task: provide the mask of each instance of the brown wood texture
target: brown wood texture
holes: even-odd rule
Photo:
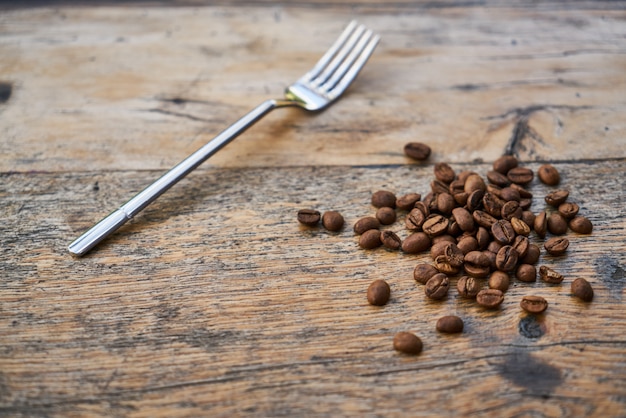
[[[479,416],[616,417],[626,416],[626,256],[624,208],[626,165],[626,39],[624,2],[539,2],[527,5],[456,3],[294,2],[284,6],[262,1],[191,7],[191,2],[108,5],[89,1],[48,7],[12,7],[0,13],[0,416]],[[562,185],[595,225],[592,235],[567,234],[572,243],[565,257],[542,256],[539,264],[551,266],[567,277],[561,285],[513,282],[500,309],[488,312],[451,291],[444,301],[429,301],[411,275],[415,265],[431,257],[382,250],[361,251],[351,227],[359,217],[372,214],[371,193],[382,188],[402,194],[428,191],[435,161],[449,161],[454,169],[486,173],[495,157],[510,151],[535,170],[548,160],[562,173]],[[325,112],[313,115],[295,109],[276,111],[231,144],[87,256],[73,259],[65,249],[71,240],[259,102],[282,92],[284,85],[306,71],[353,16],[381,33],[384,39],[348,94]],[[348,223],[339,233],[301,227],[294,216],[299,208],[341,211]],[[370,282],[381,277],[391,283],[392,299],[385,307],[369,307],[364,294]],[[414,331],[425,343],[419,356],[401,355],[392,349],[395,332]],[[401,147],[411,139],[429,143],[433,149],[431,161],[415,164],[404,157]],[[455,313],[465,320],[465,332],[450,337],[434,330],[437,318]],[[595,299],[586,305],[571,296],[569,285],[576,276],[588,279],[594,287]],[[522,313],[518,302],[529,293],[544,296],[551,305],[538,317]],[[533,180],[534,212],[544,209],[543,196],[552,188]],[[390,228],[406,236],[401,220]]]

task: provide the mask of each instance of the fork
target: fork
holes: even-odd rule
[[[127,202],[99,222],[71,243],[68,248],[73,255],[82,256],[136,215],[171,187],[264,116],[274,109],[291,106],[297,106],[310,111],[318,111],[324,109],[341,96],[355,78],[373,52],[380,38],[376,33],[352,20],[335,42],[316,64],[313,68],[285,90],[284,98],[266,100],[166,173]]]

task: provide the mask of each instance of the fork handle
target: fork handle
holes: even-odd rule
[[[278,107],[291,106],[293,102],[285,100],[267,100],[255,108],[219,134],[206,144],[171,169],[115,211],[103,219],[79,237],[69,245],[68,249],[73,255],[81,256],[85,254],[112,233],[118,229],[188,174],[272,110]]]

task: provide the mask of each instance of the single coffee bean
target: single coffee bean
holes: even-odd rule
[[[448,193],[449,188],[449,184],[445,182],[441,181],[437,179],[435,179],[431,181],[431,191],[435,196],[441,193]]]
[[[478,293],[476,297],[477,303],[483,307],[490,309],[494,309],[501,305],[504,299],[504,293],[497,289],[483,289]]]
[[[460,192],[458,193],[454,193],[453,196],[455,200],[456,203],[460,206],[465,206],[467,203],[467,199],[468,201],[469,194],[464,192]]]
[[[421,195],[417,193],[409,193],[396,199],[396,208],[403,210],[411,210],[417,202],[421,200]]]
[[[436,193],[431,192],[424,196],[423,200],[423,204],[427,207],[429,212],[432,212],[437,211],[437,197]]]
[[[553,207],[557,207],[566,201],[569,195],[569,191],[565,190],[556,190],[547,194],[544,199],[546,203]]]
[[[414,269],[413,274],[415,281],[422,284],[426,284],[430,278],[432,278],[435,274],[439,274],[439,271],[433,266],[430,264],[422,263],[417,265]]]
[[[321,215],[319,211],[311,209],[302,209],[298,211],[297,216],[298,221],[302,224],[310,227],[318,225],[321,218]]]
[[[492,235],[496,241],[502,244],[507,245],[512,243],[515,238],[516,234],[510,222],[501,218],[492,225],[491,230]]]
[[[466,209],[461,207],[457,207],[452,210],[452,215],[462,231],[470,232],[475,230],[475,226],[474,219],[471,213]]]
[[[454,196],[455,194],[460,193],[464,193],[464,182],[457,178],[450,183],[449,188],[449,193]]]
[[[540,238],[544,238],[546,236],[547,230],[547,215],[545,211],[542,211],[535,217],[534,222],[534,228],[533,228],[536,233]]]
[[[497,253],[495,253],[488,251],[482,251],[489,261],[489,267],[490,271],[494,271],[497,270],[496,263]]]
[[[501,215],[503,205],[504,206],[505,202],[493,194],[488,192],[489,193],[485,193],[482,200],[484,211],[495,217],[499,218]]]
[[[433,242],[430,249],[430,254],[432,259],[434,260],[439,256],[444,255],[446,246],[451,242],[447,240],[439,240],[441,241]]]
[[[453,197],[453,196],[446,192],[447,193],[441,193],[437,195],[437,208],[439,212],[446,215],[451,215],[452,211],[456,206],[456,202]]]
[[[501,217],[506,220],[511,221],[512,218],[521,218],[523,214],[523,211],[518,201],[509,201],[504,204],[501,209]]]
[[[503,200],[508,202],[511,201],[515,201],[520,202],[521,198],[519,191],[511,187],[505,187],[500,190],[500,195],[499,197]]]
[[[553,269],[543,265],[539,269],[539,275],[542,281],[553,284],[560,284],[564,280],[564,276]]]
[[[458,268],[462,267],[464,259],[464,254],[455,243],[449,243],[444,249],[444,255],[451,266]]]
[[[455,171],[445,162],[440,162],[435,164],[434,169],[434,174],[437,179],[443,182],[447,183],[451,183],[455,179],[456,175]]]
[[[468,194],[468,197],[466,203],[466,207],[468,211],[473,212],[478,209],[482,207],[482,200],[486,191],[478,189]]]
[[[535,266],[530,264],[520,264],[516,270],[515,275],[517,279],[523,282],[535,282],[537,274]]]
[[[523,211],[528,210],[532,205],[532,199],[528,198],[522,198],[519,203],[520,207]]]
[[[458,240],[457,245],[463,254],[466,254],[470,252],[479,250],[479,247],[477,239],[475,237],[467,235],[468,236],[463,236]]]
[[[394,232],[390,230],[385,230],[380,232],[380,240],[383,246],[389,249],[396,250],[401,249],[402,242],[399,236]]]
[[[360,236],[359,241],[359,246],[364,249],[373,249],[381,246],[382,244],[380,237],[380,231],[376,229],[371,229],[366,231]]]
[[[564,218],[569,220],[573,218],[577,215],[579,211],[579,207],[576,203],[570,202],[565,202],[558,206],[558,211]]]
[[[528,168],[524,167],[515,167],[507,172],[507,177],[511,182],[516,184],[523,185],[530,183],[534,179],[534,174],[532,170]]]
[[[416,231],[421,230],[424,223],[426,219],[426,216],[422,209],[416,207],[410,211],[407,215],[405,219],[405,225],[408,230]],[[417,203],[422,203],[421,201]]]
[[[401,247],[403,252],[410,254],[414,254],[419,253],[428,249],[431,245],[431,240],[425,233],[421,232],[416,232],[411,234],[406,238],[404,240]]]
[[[549,254],[557,256],[565,253],[569,245],[569,239],[562,237],[553,237],[544,242],[544,247]]]
[[[371,199],[371,203],[375,208],[388,207],[395,208],[396,202],[396,198],[395,194],[389,191],[385,190],[378,190],[372,194]]]
[[[438,271],[447,275],[454,275],[459,272],[460,268],[452,265],[445,254],[438,256],[434,259],[434,266]]]
[[[453,237],[457,237],[463,233],[458,224],[454,219],[455,218],[450,218],[449,221],[450,221],[448,227],[447,234],[453,236]]]
[[[449,287],[449,280],[447,275],[442,273],[437,273],[428,280],[425,286],[425,293],[427,297],[434,300],[438,300],[442,299],[447,295]]]
[[[531,230],[527,223],[523,221],[523,220],[516,217],[512,217],[510,220],[513,229],[517,235],[526,236],[530,234]]]
[[[355,234],[360,235],[364,233],[365,231],[373,229],[378,229],[380,226],[380,222],[376,218],[371,216],[367,216],[360,219],[354,224],[354,230]]]
[[[554,212],[548,216],[547,221],[547,228],[550,233],[554,235],[562,235],[566,233],[568,228],[568,224],[565,218],[558,212]]]
[[[503,292],[503,293],[507,291],[509,287],[510,283],[509,275],[507,273],[500,271],[494,271],[489,277],[488,284],[489,288],[493,289],[497,289]]]
[[[540,181],[547,185],[554,186],[559,184],[560,180],[560,175],[556,168],[550,164],[545,164],[540,166],[537,172]]]
[[[449,221],[445,216],[435,214],[426,219],[422,226],[422,230],[428,235],[432,237],[443,234],[447,231]]]
[[[367,298],[368,302],[372,305],[378,306],[382,306],[386,304],[389,300],[391,291],[390,287],[386,281],[381,279],[379,279],[372,282],[369,286],[367,290]]]
[[[503,247],[503,244],[502,244],[497,241],[491,241],[488,246],[487,249],[489,251],[493,253],[497,254],[499,250]]]
[[[533,265],[537,263],[540,257],[540,247],[535,244],[530,243],[528,247],[527,253],[526,256],[520,261],[524,264],[529,264]]]
[[[576,216],[569,221],[569,226],[571,230],[577,233],[582,234],[589,234],[593,231],[593,226],[590,220],[583,216]]]
[[[322,223],[325,228],[329,231],[335,232],[341,230],[344,225],[344,218],[339,212],[335,211],[326,211],[322,216]]]
[[[504,245],[498,252],[496,256],[496,267],[498,270],[507,272],[513,270],[517,264],[518,260],[518,253],[513,247],[509,245]]]
[[[525,222],[528,227],[532,229],[533,227],[536,216],[530,211],[528,210],[524,210],[522,214],[522,216],[521,220]]]
[[[491,241],[491,237],[489,232],[486,228],[482,226],[477,229],[476,234],[476,239],[478,243],[478,249],[481,250],[485,250]]]
[[[453,315],[449,315],[440,318],[436,323],[436,327],[437,331],[444,333],[462,333],[464,325],[463,321],[460,317]]]
[[[505,175],[494,170],[490,171],[488,171],[486,176],[489,182],[496,185],[501,187],[505,187],[509,184],[509,180],[508,179]]]
[[[432,241],[433,245],[435,245],[441,242],[453,243],[457,242],[455,237],[444,233],[444,234],[433,237],[432,236]]]
[[[416,355],[421,352],[423,348],[423,344],[420,338],[414,334],[409,332],[398,332],[394,337],[393,341],[393,345],[394,349],[400,352],[407,354]]]
[[[520,201],[522,199],[531,199],[533,198],[533,194],[528,190],[521,185],[513,183],[509,186],[509,187],[515,190],[519,193],[520,197]]]
[[[480,283],[476,278],[469,276],[463,276],[458,279],[457,284],[457,289],[460,295],[467,298],[475,298],[478,293],[482,287]]]
[[[376,212],[376,219],[383,225],[389,225],[393,224],[396,220],[396,213],[394,209],[390,207],[379,207]]]
[[[464,188],[465,192],[470,194],[477,190],[481,190],[483,193],[486,189],[486,185],[484,181],[480,175],[474,173],[469,175],[465,181]]]
[[[475,222],[480,226],[484,227],[491,230],[491,226],[497,221],[497,219],[485,212],[480,210],[475,210],[472,214]]]
[[[427,145],[423,143],[417,142],[408,142],[404,147],[404,154],[410,158],[420,161],[423,161],[429,158],[431,152],[431,148]]]
[[[516,236],[511,245],[518,253],[518,259],[523,259],[527,255],[530,245],[530,241],[527,237],[522,235]]]
[[[572,294],[582,300],[582,301],[589,302],[593,299],[594,293],[593,289],[591,285],[588,281],[583,278],[577,278],[572,282],[571,286],[571,290]]]
[[[491,268],[491,262],[485,252],[481,251],[472,251],[467,253],[464,257],[464,262],[463,266],[467,274],[473,277],[480,278],[486,277],[489,275]]]
[[[511,155],[503,155],[493,162],[493,167],[494,171],[498,172],[505,175],[509,172],[508,171],[518,166],[518,162],[517,158]]]
[[[486,188],[486,193],[490,193],[497,197],[501,199],[500,197],[501,191],[501,187],[490,183],[487,183]]]
[[[548,307],[548,302],[544,298],[540,296],[531,295],[529,296],[524,296],[520,303],[521,308],[525,311],[529,313],[535,314],[539,314],[545,311]]]

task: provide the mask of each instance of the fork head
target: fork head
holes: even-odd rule
[[[373,52],[380,38],[369,29],[353,20],[331,47],[322,57],[313,68],[293,84],[286,89],[285,95],[287,99],[308,110],[320,110],[328,106],[342,94],[356,77]]]

